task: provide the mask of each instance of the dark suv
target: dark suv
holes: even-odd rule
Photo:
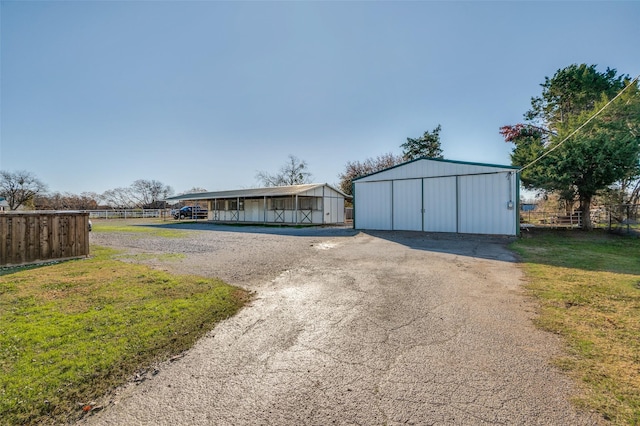
[[[174,213],[174,219],[208,219],[208,211],[205,209],[198,206],[185,206],[179,210]]]

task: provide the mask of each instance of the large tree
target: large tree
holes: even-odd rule
[[[167,197],[171,196],[174,192],[172,187],[156,180],[138,179],[131,186],[131,193],[136,203],[136,207],[147,208],[160,208],[162,203]]]
[[[311,182],[312,174],[308,170],[308,165],[306,161],[300,159],[293,155],[289,155],[287,160],[283,166],[281,166],[278,172],[274,174],[264,171],[260,171],[256,174],[256,178],[266,187],[284,186],[304,184]]]
[[[174,193],[172,187],[155,180],[140,179],[135,181],[128,187],[119,187],[105,191],[100,197],[101,201],[110,206],[116,208],[163,208],[163,201]]]
[[[15,210],[24,205],[33,202],[35,197],[40,194],[45,193],[47,189],[46,185],[37,178],[33,173],[24,170],[14,172],[4,171],[0,171],[0,195],[6,199],[10,210]]]
[[[403,156],[397,156],[391,153],[387,153],[374,158],[368,158],[363,161],[349,161],[345,166],[344,172],[339,175],[340,183],[339,185],[342,192],[348,195],[352,195],[352,181],[357,178],[394,166],[403,162]]]
[[[617,76],[617,71],[608,69],[599,73],[594,65],[588,66],[583,64],[570,66],[560,70],[551,78],[546,77],[541,96],[532,98],[532,109],[525,114],[526,123],[502,127],[500,131],[507,141],[515,144],[511,157],[513,165],[525,167],[521,174],[523,185],[528,188],[557,193],[568,202],[579,201],[583,219],[583,228],[591,230],[590,205],[595,194],[620,180],[629,179],[638,174],[638,165],[640,157],[640,93],[637,82],[630,82],[628,76]],[[624,92],[610,104],[607,104],[625,87]],[[603,108],[602,112],[594,119],[586,122]]]
[[[442,158],[442,152],[440,138],[441,125],[439,125],[430,132],[426,130],[421,137],[415,138],[407,138],[407,141],[400,146],[403,150],[403,157],[405,161],[413,160],[421,157],[434,158]]]

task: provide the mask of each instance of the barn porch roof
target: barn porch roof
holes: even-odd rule
[[[316,183],[314,184],[307,184],[287,186],[271,187],[232,190],[211,192],[191,193],[168,197],[165,201],[197,200],[241,198],[275,197],[299,195],[314,189],[325,186],[337,192],[346,198],[352,198],[341,191],[327,184]]]

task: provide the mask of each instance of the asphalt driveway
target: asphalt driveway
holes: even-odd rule
[[[512,254],[506,248],[506,239],[499,238],[395,232],[359,233],[349,230],[289,230],[282,233],[212,227],[192,230],[192,243],[200,247],[180,262],[153,265],[179,272],[186,270],[207,275],[219,274],[231,283],[245,286],[256,292],[253,303],[214,329],[181,359],[159,366],[158,373],[118,390],[105,409],[81,421],[94,425],[316,425],[339,424],[378,425],[411,424],[596,424],[599,417],[577,412],[567,401],[576,390],[571,382],[549,364],[561,345],[555,336],[535,329],[531,322],[535,308],[521,290],[522,276]],[[149,250],[134,240],[128,248],[133,251]],[[258,248],[248,246],[248,241],[255,241]]]

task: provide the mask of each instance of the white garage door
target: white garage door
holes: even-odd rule
[[[398,180],[393,182],[393,230],[405,230],[422,231],[422,179],[412,179],[410,180]]]
[[[514,235],[516,230],[516,222],[513,208],[508,207],[508,203],[516,198],[511,187],[510,176],[504,173],[473,176],[459,176],[459,204],[460,226],[459,233],[497,234]]]
[[[355,184],[355,196],[357,205],[355,211],[355,226],[359,229],[388,230],[392,229],[392,181],[386,181],[384,182],[364,182]]]
[[[424,203],[425,208],[424,217],[424,231],[431,232],[457,232],[457,207],[456,184],[456,176],[446,177],[424,179],[423,189]]]

